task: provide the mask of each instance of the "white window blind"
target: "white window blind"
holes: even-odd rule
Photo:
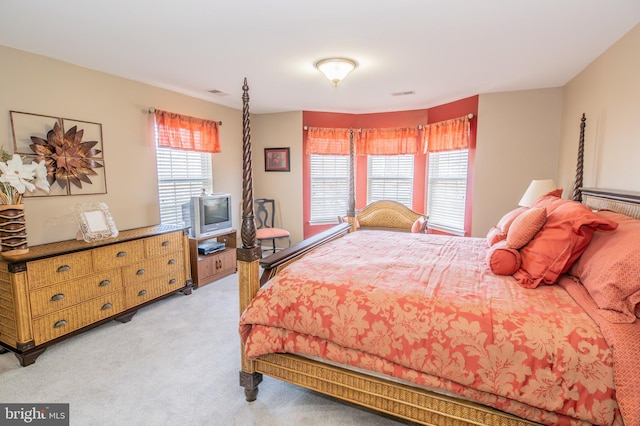
[[[466,188],[468,165],[468,149],[460,150],[429,153],[428,202],[427,207],[429,219],[429,227],[464,236],[465,209],[466,203]]]
[[[413,194],[414,161],[414,155],[384,155],[378,156],[368,155],[368,162],[367,204],[384,199],[390,200],[394,200],[403,204],[409,208],[412,208]]]
[[[344,216],[347,214],[349,194],[349,156],[327,155],[321,155],[311,154],[310,168],[311,182],[311,202],[310,224],[336,223],[338,216]]]
[[[158,181],[161,223],[183,225],[182,205],[188,202],[191,196],[201,194],[203,189],[209,194],[212,190],[211,154],[160,147],[157,147],[157,159]]]

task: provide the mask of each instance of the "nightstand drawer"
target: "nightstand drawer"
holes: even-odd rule
[[[93,272],[92,254],[90,250],[81,252],[58,256],[53,258],[33,261],[27,263],[27,274],[30,288],[34,289],[87,275]]]
[[[122,289],[122,282],[120,269],[99,273],[32,291],[30,295],[31,311],[33,319],[34,318],[60,310],[99,296],[103,296],[118,290]]]
[[[124,293],[122,290],[86,302],[39,318],[33,321],[34,340],[36,345],[41,344],[79,329],[83,327],[109,317],[125,310]]]

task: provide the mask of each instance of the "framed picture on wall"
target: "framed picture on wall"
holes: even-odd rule
[[[290,150],[287,146],[287,148],[264,148],[265,167],[265,171],[279,171],[290,172]]]

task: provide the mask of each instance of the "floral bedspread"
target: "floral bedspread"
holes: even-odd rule
[[[495,275],[486,267],[485,258],[487,247],[485,238],[466,238],[381,231],[358,231],[318,248],[282,271],[264,286],[241,317],[240,332],[248,358],[254,358],[266,353],[287,352],[316,357],[385,374],[429,388],[442,390],[535,421],[547,424],[622,424],[614,383],[612,354],[598,326],[561,286],[541,286],[535,289],[524,289],[513,278]]]

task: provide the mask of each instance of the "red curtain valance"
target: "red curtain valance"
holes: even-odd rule
[[[155,117],[159,146],[183,150],[201,152],[217,153],[221,152],[219,137],[219,123],[215,121],[201,119],[164,111],[156,110]]]
[[[387,155],[418,154],[420,151],[420,141],[418,137],[418,128],[380,128],[378,129],[362,129],[359,140],[356,144],[356,153],[359,155]]]
[[[306,154],[342,155],[349,155],[350,151],[350,133],[353,129],[337,128],[321,128],[309,127],[307,137]],[[354,139],[358,136],[358,132],[354,132]]]
[[[392,155],[413,154],[465,149],[469,147],[469,134],[470,128],[468,115],[427,125],[421,130],[417,128],[381,128],[353,130],[354,134],[355,154],[360,155]],[[338,128],[318,128],[308,127],[306,154],[349,155],[349,139],[352,129]]]
[[[469,117],[465,116],[431,124],[424,127],[422,136],[423,138],[423,153],[465,149],[469,147]]]

